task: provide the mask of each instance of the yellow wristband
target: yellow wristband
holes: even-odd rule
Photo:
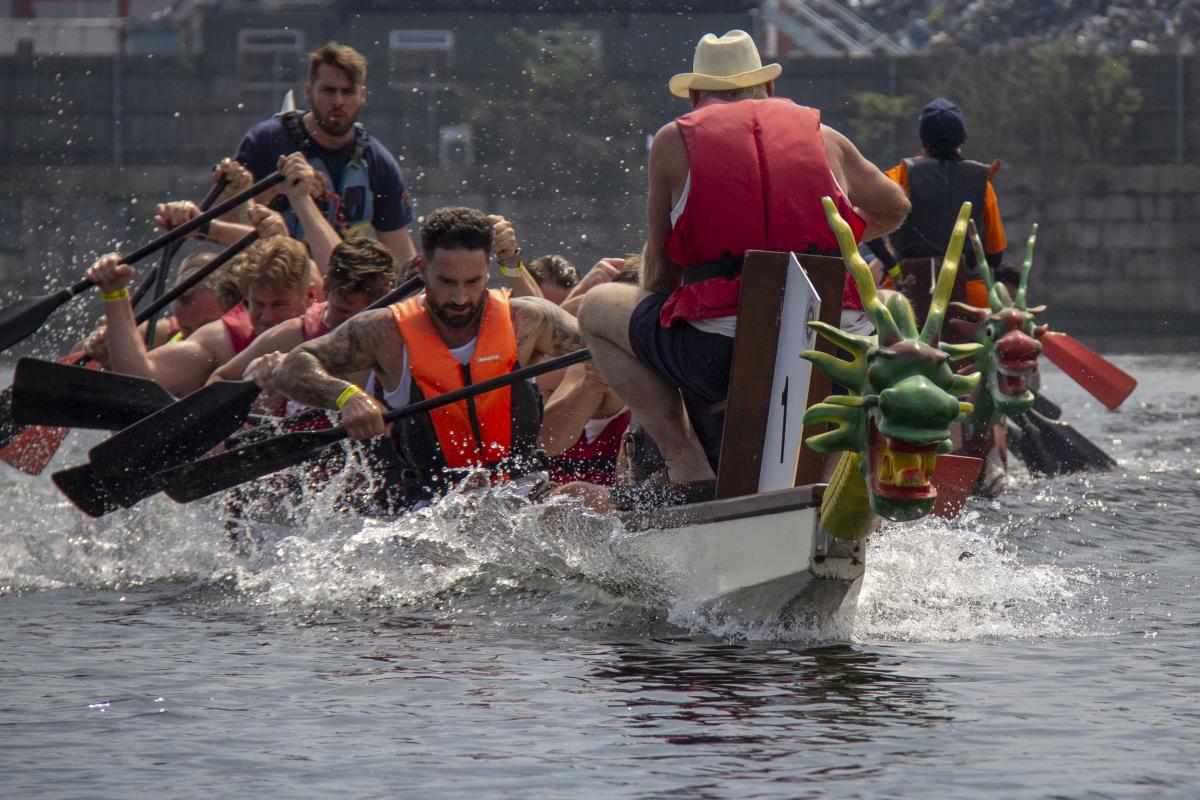
[[[107,302],[120,300],[129,297],[129,292],[127,286],[111,292],[102,293],[102,299]]]
[[[897,264],[887,270],[887,275],[894,278],[899,276],[901,273],[901,267]]]
[[[359,386],[351,384],[342,391],[335,402],[336,407],[340,410],[351,397],[361,392],[362,390]]]
[[[503,276],[511,278],[519,277],[524,271],[524,265],[522,261],[518,261],[518,265],[515,269],[511,269],[500,263],[500,269]]]

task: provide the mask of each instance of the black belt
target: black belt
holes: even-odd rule
[[[716,278],[724,278],[729,281],[743,272],[744,255],[735,257],[727,252],[720,260],[684,266],[682,272],[682,285],[688,285]],[[840,258],[840,252],[820,251],[815,244],[809,246],[808,251],[795,251],[800,255],[813,255]]]
[[[688,285],[720,277],[730,280],[742,273],[744,260],[742,256],[734,257],[728,253],[720,260],[685,266],[682,271],[682,285]]]

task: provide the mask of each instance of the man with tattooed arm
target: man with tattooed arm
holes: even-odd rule
[[[388,308],[360,313],[335,330],[292,351],[275,374],[275,388],[300,404],[341,410],[343,423],[352,439],[365,440],[385,434],[384,412],[501,375],[544,358],[561,355],[584,347],[575,318],[541,297],[509,297],[506,291],[487,289],[494,228],[482,211],[465,208],[441,208],[424,218],[420,231],[423,260],[418,269],[425,282],[425,292]],[[512,474],[514,461],[535,447],[540,421],[540,408],[533,384],[523,381],[397,422],[392,436],[405,467],[405,482],[417,487],[437,486],[444,473],[481,466]],[[374,372],[375,391],[365,391],[345,378],[369,369]]]

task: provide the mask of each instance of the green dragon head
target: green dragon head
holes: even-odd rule
[[[971,404],[957,400],[975,388],[980,374],[956,375],[949,362],[973,356],[981,345],[939,343],[940,333],[963,247],[971,205],[965,202],[957,219],[924,326],[919,333],[909,301],[897,293],[888,293],[885,300],[877,291],[869,268],[858,252],[851,230],[829,198],[823,200],[826,216],[836,234],[845,263],[858,288],[865,311],[878,332],[873,336],[853,335],[815,320],[808,325],[851,356],[847,360],[810,349],[802,355],[850,392],[846,395],[834,395],[808,409],[803,424],[832,423],[836,428],[808,439],[808,444],[817,452],[849,451],[860,455],[858,471],[865,484],[871,509],[880,516],[899,521],[917,519],[932,511],[937,492],[931,481],[938,453],[952,450],[949,425],[971,411]]]
[[[1045,311],[1045,305],[1028,309],[1026,298],[1037,232],[1035,223],[1029,237],[1015,300],[1004,283],[994,280],[973,222],[970,227],[970,236],[987,290],[990,309],[983,309],[961,303],[951,303],[954,310],[965,318],[949,320],[955,331],[980,344],[981,348],[975,357],[974,366],[984,377],[983,384],[973,400],[974,408],[970,418],[972,428],[983,429],[998,421],[1001,416],[1023,413],[1033,406],[1035,395],[1031,386],[1038,376],[1038,358],[1043,348],[1037,340],[1047,328],[1036,324],[1035,316]]]

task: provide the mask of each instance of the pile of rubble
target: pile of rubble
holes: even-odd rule
[[[950,49],[968,52],[989,52],[1017,45],[1060,44],[1078,53],[1171,53],[1192,48],[1187,36],[1200,38],[1200,0],[847,0],[850,8],[877,28],[919,50],[933,51]]]

